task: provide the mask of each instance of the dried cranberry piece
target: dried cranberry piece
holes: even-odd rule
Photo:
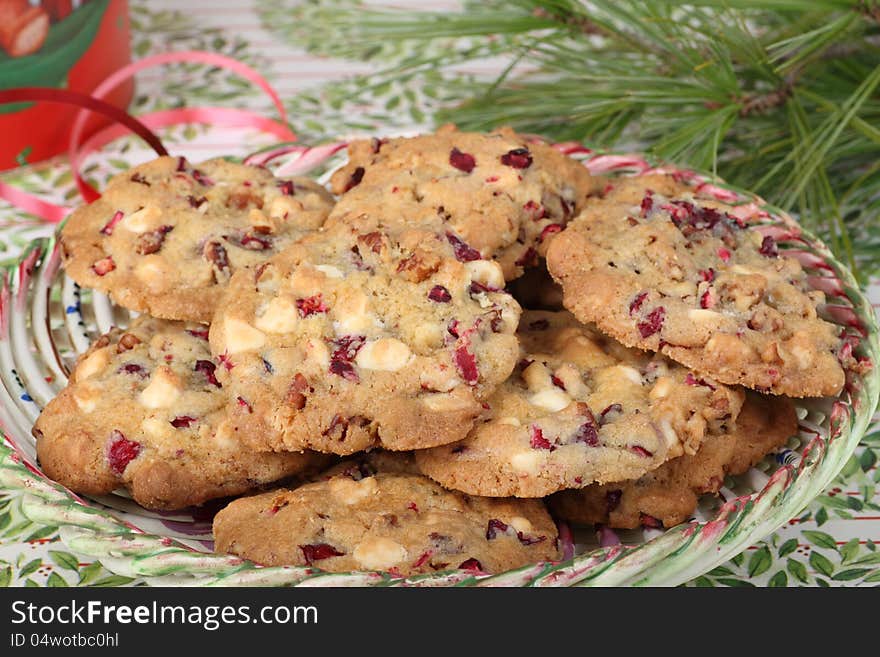
[[[138,364],[134,363],[127,363],[118,368],[117,372],[122,373],[136,375],[142,378],[146,378],[148,375],[147,370],[142,366]]]
[[[412,568],[419,568],[425,564],[428,560],[432,554],[432,551],[428,550],[420,555],[420,557],[412,564]]]
[[[366,170],[362,167],[357,167],[353,172],[343,191],[346,192],[359,185],[362,180]]]
[[[711,283],[714,281],[716,273],[713,268],[709,268],[704,270],[700,270],[699,273],[701,280],[705,282]]]
[[[92,266],[93,271],[99,276],[103,276],[111,272],[116,269],[116,266],[112,256],[108,256],[95,262]]]
[[[273,244],[271,237],[266,236],[260,237],[246,232],[239,241],[239,245],[243,248],[254,251],[264,251],[272,248]]]
[[[206,327],[205,329],[187,329],[186,332],[194,337],[199,338],[204,340],[208,340],[209,336],[209,331]]]
[[[110,435],[109,443],[107,449],[107,458],[109,466],[112,472],[117,475],[121,475],[124,471],[129,463],[138,456],[141,450],[141,446],[139,443],[126,439],[123,433],[117,430],[113,430]]]
[[[464,570],[484,572],[481,564],[476,558],[470,558],[461,563],[457,568]]]
[[[452,246],[456,259],[462,262],[472,261],[482,259],[482,256],[479,251],[471,247],[460,238],[452,233],[446,233],[446,237]]]
[[[345,379],[356,383],[359,382],[359,377],[352,363],[358,352],[365,342],[365,337],[351,335],[340,338],[333,343],[336,347],[331,356],[329,371]]]
[[[561,232],[563,230],[563,226],[557,223],[553,223],[546,226],[542,231],[539,237],[539,242],[543,243],[550,235]]]
[[[647,217],[648,213],[652,210],[653,206],[653,192],[650,190],[646,190],[646,196],[642,200],[640,206],[640,216],[643,218]]]
[[[726,263],[730,260],[731,254],[729,250],[723,247],[719,247],[717,250],[717,254],[720,259]]]
[[[530,429],[531,433],[530,438],[530,446],[534,449],[542,449],[551,451],[551,452],[555,450],[555,446],[545,437],[541,428],[537,425],[533,424]]]
[[[546,536],[542,535],[538,536],[533,536],[527,535],[522,532],[517,532],[517,537],[520,542],[523,546],[528,546],[542,542],[546,540]]]
[[[510,151],[501,156],[500,160],[502,164],[513,168],[520,169],[528,168],[532,164],[533,160],[532,156],[527,148],[518,148]]]
[[[631,451],[632,451],[640,456],[645,458],[649,458],[653,456],[652,452],[651,452],[640,446],[630,446]]]
[[[557,375],[553,374],[551,376],[551,382],[557,387],[564,391],[566,388],[564,383]]]
[[[447,327],[447,332],[452,336],[456,338],[460,338],[460,333],[459,329],[460,323],[456,318],[450,321]]]
[[[640,520],[643,527],[661,529],[664,527],[662,521],[650,515],[644,513],[640,513]]]
[[[164,225],[152,231],[145,232],[138,237],[135,246],[135,251],[140,255],[147,255],[155,253],[161,250],[166,236],[175,227],[168,225]]]
[[[323,301],[321,292],[316,295],[302,299],[297,299],[295,303],[302,318],[304,318],[314,314],[322,313],[326,313],[329,308]]]
[[[187,168],[187,160],[183,156],[179,156],[176,169],[177,172],[185,172]]]
[[[763,255],[769,257],[774,257],[778,256],[778,249],[776,241],[770,236],[768,235],[763,238],[759,251]]]
[[[700,297],[700,307],[704,309],[711,309],[716,305],[716,301],[714,296],[711,290],[706,290]]]
[[[637,312],[638,312],[648,295],[648,292],[642,292],[635,297],[631,302],[629,306],[629,315],[632,316]]]
[[[298,546],[302,552],[307,565],[312,565],[314,562],[333,557],[344,556],[346,553],[338,551],[335,547],[325,543],[316,544],[300,545]]]
[[[452,297],[448,289],[440,285],[436,285],[428,292],[428,299],[440,303],[446,303],[451,301]]]
[[[194,371],[203,373],[208,383],[218,388],[223,387],[217,379],[215,375],[216,365],[212,362],[208,360],[197,360],[194,366]]]
[[[463,344],[454,349],[454,361],[458,370],[465,382],[469,385],[477,385],[479,374],[475,355],[469,350],[469,344]]]
[[[135,173],[130,176],[130,181],[136,183],[144,185],[149,187],[151,184],[144,176],[139,173]]]
[[[108,236],[112,235],[116,225],[123,219],[124,215],[123,211],[116,211],[110,220],[100,229],[100,233],[104,235]]]
[[[247,409],[248,413],[252,413],[253,409],[250,403],[241,396],[238,396],[236,399],[239,406]]]
[[[665,320],[666,311],[662,306],[658,306],[651,311],[643,321],[637,323],[637,327],[642,337],[646,338],[660,331]]]
[[[466,173],[471,173],[476,166],[476,162],[474,156],[468,153],[464,153],[457,148],[453,148],[449,157],[449,164],[455,168]]]
[[[614,403],[608,406],[600,413],[598,421],[599,426],[603,426],[606,422],[610,422],[617,414],[621,414],[623,410],[621,403]],[[606,417],[610,415],[613,417]]]
[[[177,416],[170,422],[173,427],[178,428],[188,428],[192,423],[196,421],[196,418],[189,416]]]
[[[538,254],[534,248],[528,247],[525,251],[514,263],[517,266],[527,267],[532,266],[536,266],[538,262]]]
[[[547,216],[547,212],[543,205],[533,200],[528,200],[523,206],[523,210],[530,216],[533,221],[539,221]]]
[[[595,447],[599,445],[598,431],[599,427],[595,418],[588,407],[582,414],[586,416],[585,422],[578,428],[573,437],[575,442],[582,442],[591,447]]]
[[[500,520],[495,518],[488,520],[486,535],[486,539],[489,540],[496,538],[498,532],[505,533],[508,529],[508,525]]]
[[[197,169],[193,169],[191,173],[192,176],[195,181],[204,186],[212,186],[215,184],[212,179],[204,175],[201,171]]]
[[[618,508],[619,504],[620,504],[623,492],[621,489],[616,489],[607,492],[605,497],[606,503],[606,512],[609,514]]]
[[[497,292],[499,288],[494,288],[486,285],[477,281],[472,281],[469,287],[469,291],[471,295],[478,294],[493,292]]]
[[[187,195],[186,199],[189,205],[193,208],[198,209],[202,204],[207,203],[207,199],[205,196],[197,197],[193,195]]]
[[[290,180],[278,181],[278,187],[283,195],[293,195],[295,192],[295,187],[293,181]]]
[[[696,378],[692,373],[688,372],[685,379],[685,383],[688,385],[695,386],[699,385],[700,386],[708,387],[710,390],[715,391],[716,387],[712,385],[702,378]]]

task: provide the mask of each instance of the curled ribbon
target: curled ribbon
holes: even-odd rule
[[[168,154],[160,139],[150,130],[178,124],[195,123],[233,127],[252,127],[271,134],[283,141],[295,141],[296,137],[287,124],[287,115],[280,97],[271,85],[254,69],[239,61],[216,53],[197,51],[182,51],[151,56],[130,64],[115,72],[99,84],[91,96],[68,90],[36,87],[0,91],[0,104],[25,101],[54,102],[76,105],[83,108],[75,118],[69,142],[69,157],[75,183],[83,199],[89,203],[101,195],[81,177],[78,166],[87,155],[130,131],[141,137],[160,155]],[[104,96],[121,83],[142,69],[176,62],[197,62],[229,70],[251,82],[267,94],[278,111],[281,121],[273,120],[247,110],[218,107],[196,107],[161,110],[145,114],[135,118],[126,112],[101,100]],[[0,198],[48,222],[59,222],[69,213],[70,208],[48,202],[0,181]],[[82,143],[82,135],[88,111],[97,111],[122,125],[112,125],[98,132]]]

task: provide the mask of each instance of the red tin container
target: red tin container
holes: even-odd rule
[[[129,13],[127,0],[0,0],[0,89],[31,86],[64,88],[90,94],[103,79],[130,62],[131,58]],[[78,108],[52,103],[21,103],[12,105],[0,105],[0,171],[26,163],[33,163],[66,151],[71,127]],[[133,81],[126,81],[104,99],[121,108],[127,108],[133,95]],[[87,124],[86,136],[105,126],[108,120],[92,114]]]

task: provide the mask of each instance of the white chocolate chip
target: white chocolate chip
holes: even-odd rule
[[[722,317],[721,313],[707,309],[690,309],[688,312],[688,318],[692,321],[700,323],[708,321],[716,321]]]
[[[141,426],[142,431],[147,435],[153,438],[160,438],[167,437],[175,429],[168,420],[163,420],[153,417],[148,417],[142,421]]]
[[[655,401],[667,397],[671,391],[672,385],[671,379],[667,377],[659,377],[649,394],[649,399]]]
[[[90,413],[94,411],[97,406],[97,401],[101,398],[100,389],[91,384],[82,384],[74,387],[74,399],[79,409],[85,413]]]
[[[464,263],[468,271],[471,281],[481,284],[493,290],[499,290],[503,288],[505,284],[503,272],[499,264],[494,261],[488,260],[475,260]]]
[[[358,366],[369,370],[396,371],[405,366],[412,359],[412,354],[408,346],[399,340],[392,338],[383,338],[378,340],[364,344],[358,353],[355,360]]]
[[[520,516],[514,516],[509,519],[507,523],[517,531],[523,534],[528,534],[532,532],[533,526],[528,519]]]
[[[147,408],[153,409],[170,407],[178,398],[182,390],[178,378],[171,369],[166,366],[159,366],[154,373],[147,387],[140,393],[139,398],[140,403]]]
[[[251,225],[257,228],[267,228],[270,232],[274,232],[277,227],[277,222],[267,216],[259,209],[255,208],[251,208],[248,214],[248,218]]]
[[[508,416],[497,419],[497,424],[506,426],[510,426],[517,427],[521,426],[521,421],[517,418],[512,416]]]
[[[136,277],[145,283],[150,292],[156,294],[163,293],[169,285],[169,282],[174,280],[175,276],[173,271],[171,265],[160,256],[155,254],[151,254],[143,257],[135,268],[134,273]]]
[[[93,352],[84,358],[78,365],[75,370],[76,380],[80,381],[88,379],[106,368],[110,361],[110,347],[104,347]]]
[[[231,450],[240,449],[240,442],[236,439],[233,427],[230,421],[224,420],[218,425],[213,437],[213,447],[225,450]]]
[[[331,265],[316,265],[315,269],[325,274],[328,278],[341,279],[345,277],[342,271],[336,267]]]
[[[679,437],[678,437],[669,420],[665,418],[660,420],[659,425],[661,433],[666,442],[667,448],[671,448],[680,443]]]
[[[550,372],[544,364],[538,361],[535,361],[523,370],[522,376],[527,385],[530,390],[540,390],[549,387],[553,385],[550,376]]]
[[[290,218],[292,214],[302,211],[303,207],[299,201],[289,196],[283,195],[275,198],[271,201],[269,208],[269,213],[271,217],[280,220],[285,220]]]
[[[535,475],[539,472],[540,466],[545,457],[537,450],[530,450],[532,451],[520,452],[513,455],[510,459],[511,466],[517,472],[531,475]]]
[[[339,292],[332,306],[331,311],[334,320],[333,324],[336,335],[340,336],[358,334],[368,334],[377,327],[376,315],[369,311],[369,300],[366,294],[357,289],[346,289]]]
[[[316,365],[320,370],[324,370],[329,367],[330,359],[330,353],[328,347],[321,340],[308,339],[305,344],[306,356],[306,361],[310,364]]]
[[[422,403],[429,411],[436,412],[450,412],[468,409],[472,405],[470,400],[454,394],[455,393],[434,393],[424,395],[420,398]]]
[[[121,225],[130,231],[139,234],[154,230],[163,224],[163,213],[157,206],[147,206],[130,214],[122,220]]]
[[[299,320],[298,312],[296,307],[289,298],[280,296],[272,299],[267,305],[262,315],[258,316],[255,322],[255,326],[260,330],[270,333],[287,333],[292,332]]]
[[[228,317],[224,321],[224,325],[225,345],[226,351],[230,354],[256,350],[262,347],[265,343],[265,334],[244,321]]]
[[[371,570],[383,570],[393,567],[406,559],[408,554],[406,549],[401,545],[393,540],[381,537],[368,537],[356,546],[353,552],[353,557],[361,567]]]
[[[341,502],[347,505],[353,505],[370,496],[376,494],[378,487],[375,477],[366,477],[358,481],[356,481],[344,475],[334,477],[329,480],[329,488],[332,495]]]
[[[534,405],[549,411],[553,412],[561,410],[567,407],[572,401],[571,397],[563,391],[557,388],[549,388],[538,392],[529,397],[529,402]]]
[[[586,385],[585,385],[577,368],[570,363],[564,363],[553,373],[562,383],[567,393],[574,398],[582,398],[588,395],[589,391]]]
[[[637,385],[642,385],[643,381],[641,373],[637,370],[631,367],[621,365],[617,368],[619,372],[633,383]]]

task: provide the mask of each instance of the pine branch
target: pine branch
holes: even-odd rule
[[[757,191],[779,206],[796,211],[807,226],[820,231],[840,257],[880,272],[880,66],[880,1],[871,0],[490,0],[465,2],[461,12],[406,12],[343,0],[291,7],[289,32],[316,52],[355,58],[374,57],[388,63],[368,84],[378,86],[408,80],[414,84],[429,71],[454,76],[458,64],[484,57],[505,57],[508,64],[498,79],[461,84],[458,104],[435,106],[437,122],[452,120],[465,128],[484,129],[503,124],[560,139],[578,139],[606,148],[643,148],[662,158],[713,171],[733,183]],[[287,6],[283,0],[262,0],[262,6]],[[315,23],[326,30],[309,34]]]

